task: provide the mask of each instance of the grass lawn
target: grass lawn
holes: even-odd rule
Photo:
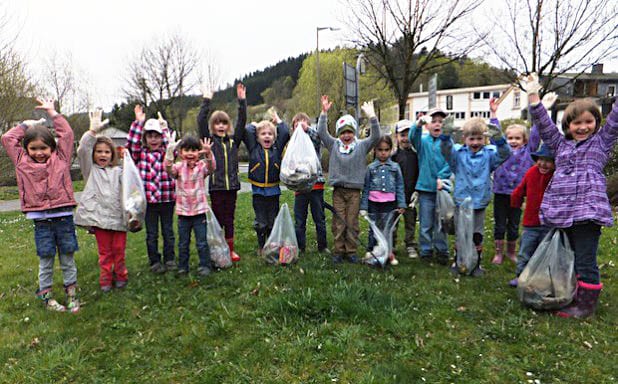
[[[19,191],[17,185],[13,186],[0,186],[0,201],[5,200],[15,200],[19,199]],[[76,180],[72,182],[74,191],[76,192],[83,191],[84,185],[85,184],[83,180]]]
[[[201,281],[194,277],[178,278],[172,274],[156,276],[148,272],[144,233],[130,234],[126,253],[131,282],[125,291],[102,294],[99,289],[95,238],[79,228],[80,251],[76,254],[83,307],[79,315],[46,312],[34,298],[37,281],[38,260],[35,253],[31,223],[18,213],[0,214],[0,242],[4,245],[0,270],[0,383],[82,382],[87,383],[333,383],[608,383],[617,381],[618,331],[618,274],[612,257],[617,244],[618,230],[604,229],[599,255],[605,287],[596,317],[586,321],[567,320],[521,308],[514,290],[505,285],[514,272],[514,265],[491,266],[487,256],[484,263],[488,273],[482,278],[452,278],[446,267],[401,257],[399,266],[382,271],[359,265],[344,264],[336,267],[315,252],[309,252],[295,265],[286,268],[268,266],[255,256],[256,239],[251,226],[253,218],[250,194],[239,195],[237,215],[237,250],[243,258],[239,266],[213,274]],[[56,269],[54,291],[61,299],[61,272]],[[191,264],[194,273],[197,256],[192,249]],[[292,203],[292,193],[286,192],[282,200]],[[492,246],[486,241],[486,253],[490,255]],[[486,238],[491,239],[489,218]],[[313,245],[314,229],[308,233]]]

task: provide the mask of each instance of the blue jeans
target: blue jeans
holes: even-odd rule
[[[377,227],[382,231],[384,231],[390,214],[390,216],[394,215],[393,211],[397,208],[397,201],[389,202],[375,202],[369,201],[368,206],[368,215],[370,219],[374,221]],[[377,243],[372,229],[369,227],[368,242],[367,251],[371,251]],[[389,241],[388,237],[386,241]]]
[[[518,253],[516,269],[516,276],[518,276],[522,273],[530,259],[532,257],[538,246],[549,232],[550,228],[543,226],[535,226],[533,227],[524,227],[521,235],[519,253]]]
[[[175,240],[173,228],[174,202],[166,202],[162,203],[147,203],[145,223],[146,221],[146,238],[147,248],[150,265],[161,262],[161,255],[158,250],[159,221],[160,221],[164,247],[163,246],[164,261],[175,261],[175,253],[174,248],[175,244]]]
[[[324,190],[314,190],[304,193],[298,193],[295,197],[294,206],[295,228],[296,236],[298,243],[299,249],[305,250],[306,246],[306,224],[308,213],[308,209],[310,206],[312,217],[316,228],[317,250],[321,251],[327,248],[327,239],[325,215],[324,211],[323,200]]]
[[[179,240],[178,244],[179,252],[179,270],[189,271],[189,267],[191,231],[192,229],[195,236],[196,247],[198,252],[199,262],[199,266],[210,268],[211,262],[209,248],[207,240],[207,233],[206,214],[199,214],[201,215],[189,216],[178,216],[178,234]]]
[[[438,233],[434,234],[435,217],[436,193],[419,191],[419,220],[420,228],[419,235],[420,257],[428,257],[432,256],[434,247],[438,253],[448,255],[448,250],[446,241],[446,237],[444,233]]]
[[[39,220],[34,220],[35,231],[34,232],[36,249],[38,257],[55,257],[57,250],[60,255],[67,255],[72,254],[78,250],[78,245],[73,218],[73,215],[59,217]]]
[[[584,222],[582,223],[574,223],[574,225],[565,229],[575,256],[575,271],[580,281],[591,284],[600,284],[600,276],[597,261],[597,254],[601,231],[601,227],[593,222]]]

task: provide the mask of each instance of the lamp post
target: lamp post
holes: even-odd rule
[[[317,104],[318,108],[317,113],[319,117],[321,110],[321,92],[320,88],[319,53],[319,32],[323,30],[337,31],[340,28],[330,27],[316,27],[316,70],[317,100]]]

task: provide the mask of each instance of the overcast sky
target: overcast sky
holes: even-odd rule
[[[33,68],[40,70],[44,57],[60,52],[71,52],[75,64],[92,82],[91,90],[95,92],[94,103],[109,109],[113,103],[124,100],[122,89],[128,63],[141,49],[155,38],[176,32],[192,41],[196,47],[216,57],[224,84],[250,72],[261,69],[282,59],[316,49],[316,26],[342,26],[342,17],[346,11],[338,0],[261,0],[257,1],[223,0],[206,0],[200,1],[178,0],[0,0],[6,5],[15,30],[19,32],[18,48],[24,56],[33,61]],[[320,36],[320,48],[331,48],[345,43],[345,32],[321,31]],[[606,63],[606,71],[618,70],[615,63]]]

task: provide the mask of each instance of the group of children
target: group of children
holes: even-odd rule
[[[361,106],[371,125],[368,138],[358,139],[358,122],[349,114],[336,119],[336,138],[327,131],[327,114],[332,105],[327,96],[321,97],[322,112],[314,129],[307,114],[299,113],[292,120],[292,129],[303,129],[311,139],[318,157],[322,145],[330,152],[328,183],[333,187],[332,210],[333,253],[328,250],[324,209],[324,178],[321,173],[311,191],[296,192],[294,208],[296,237],[301,251],[306,250],[306,222],[309,206],[316,226],[317,250],[331,256],[334,263],[358,262],[359,216],[367,216],[378,222],[385,214],[402,214],[405,222],[405,245],[409,257],[437,261],[446,266],[450,258],[445,233],[436,229],[436,192],[450,185],[451,174],[455,174],[454,200],[457,210],[466,197],[473,203],[473,240],[479,259],[471,275],[480,277],[485,213],[494,192],[495,246],[494,264],[501,264],[505,255],[517,263],[516,276],[520,273],[551,226],[565,229],[575,254],[575,266],[579,281],[575,301],[558,313],[563,316],[586,317],[594,313],[601,287],[596,257],[601,227],[614,224],[605,189],[604,166],[618,134],[618,105],[614,107],[602,129],[599,108],[590,100],[578,100],[569,105],[563,117],[563,136],[545,111],[555,100],[555,94],[546,95],[543,106],[539,97],[540,85],[532,76],[525,85],[534,124],[529,137],[525,126],[509,125],[503,134],[495,115],[498,105],[492,99],[490,124],[479,118],[468,119],[462,127],[463,144],[453,143],[454,119],[438,108],[414,122],[403,120],[396,124],[396,151],[391,136],[383,136],[371,102]],[[213,213],[223,228],[233,262],[241,260],[234,250],[234,218],[238,189],[238,151],[241,142],[247,147],[258,250],[262,249],[272,229],[279,207],[279,167],[291,132],[274,110],[261,122],[247,124],[246,88],[237,84],[238,119],[234,130],[229,116],[223,111],[210,112],[211,91],[206,90],[198,118],[200,139],[188,135],[177,141],[160,114],[158,119],[146,119],[142,106],[135,106],[135,118],[128,135],[127,148],[141,175],[146,199],[146,242],[151,271],[157,273],[176,269],[180,275],[188,274],[190,233],[194,232],[199,259],[198,275],[208,276],[211,266],[207,237],[206,213],[210,210],[206,194],[210,194]],[[78,248],[73,219],[74,198],[70,176],[73,134],[66,120],[54,110],[53,100],[39,100],[41,109],[53,120],[57,141],[42,121],[27,120],[2,136],[2,142],[15,165],[23,212],[34,221],[37,253],[40,258],[38,295],[50,310],[79,312],[77,293],[77,272],[73,255]],[[125,287],[129,278],[125,264],[126,231],[130,229],[121,205],[122,170],[117,161],[120,156],[110,139],[99,134],[106,122],[101,120],[101,110],[90,113],[90,128],[79,142],[78,157],[86,185],[75,215],[75,224],[91,229],[97,240],[102,291]],[[58,251],[67,297],[66,307],[51,296],[53,264]],[[519,255],[515,257],[522,201],[526,199]],[[174,210],[178,218],[178,263],[175,256]],[[419,207],[419,245],[415,244],[416,201]],[[370,231],[366,252],[370,254],[376,240]],[[158,251],[159,224],[163,239],[163,255]],[[374,161],[367,165],[367,154],[373,149]],[[390,264],[398,264],[394,254],[390,255]],[[210,178],[207,192],[204,178]],[[451,267],[457,273],[457,261]],[[517,276],[509,284],[517,285]]]

